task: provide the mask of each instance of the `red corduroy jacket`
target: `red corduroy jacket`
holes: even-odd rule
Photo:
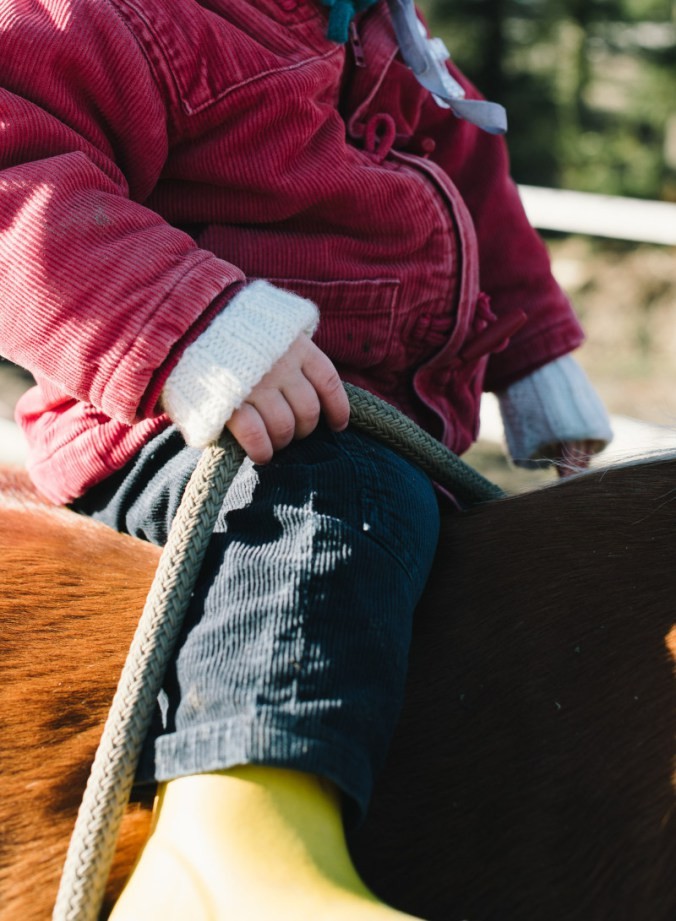
[[[526,219],[508,170],[504,143],[441,109],[402,63],[384,2],[356,20],[364,57],[325,39],[326,10],[312,0],[0,0],[0,352],[33,372],[39,384],[21,400],[17,414],[31,445],[30,471],[39,489],[56,502],[69,501],[125,463],[147,439],[170,421],[155,408],[163,382],[183,350],[248,280],[261,277],[316,301],[322,317],[315,339],[346,378],[390,400],[459,453],[475,438],[481,388],[499,389],[578,346],[583,336],[569,304],[551,276],[547,253]],[[507,348],[490,355],[503,344],[522,310],[528,317]],[[454,70],[472,98],[477,92]]]

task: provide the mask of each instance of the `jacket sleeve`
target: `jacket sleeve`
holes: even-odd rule
[[[457,118],[428,97],[420,112],[420,120],[417,126],[418,139],[428,137],[435,143],[431,158],[443,168],[460,191],[473,219],[478,241],[481,287],[490,297],[493,310],[500,317],[518,309],[525,311],[529,320],[513,337],[507,349],[490,356],[485,385],[488,390],[502,389],[547,363],[571,351],[581,344],[583,335],[571,305],[552,275],[548,253],[542,241],[527,219],[515,184],[510,176],[507,149],[503,138],[485,133],[470,123]],[[469,81],[451,64],[451,74],[465,89],[467,98],[483,98]]]
[[[551,465],[552,459],[548,456],[560,444],[584,442],[589,453],[601,451],[612,439],[613,435],[607,411],[582,368],[571,356],[567,355],[546,365],[497,394],[508,450],[514,463],[525,468],[537,468]]]
[[[165,104],[150,67],[128,29],[106,2],[61,4],[50,0],[29,6],[10,0],[3,4],[2,49],[0,56],[0,353],[79,400],[92,404],[113,418],[130,424],[143,414],[144,393],[180,342],[190,340],[244,279],[239,269],[205,251],[142,204],[160,176],[168,151]]]

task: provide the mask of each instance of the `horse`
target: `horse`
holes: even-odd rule
[[[676,843],[674,733],[674,675],[676,649],[676,458],[661,457],[587,473],[526,493],[444,515],[436,561],[415,617],[405,705],[366,820],[349,838],[354,861],[366,883],[387,903],[431,921],[671,921],[676,915]],[[157,563],[159,549],[40,500],[21,470],[0,469],[0,623],[0,710],[2,795],[0,799],[0,920],[42,921],[50,915],[71,830],[112,693]],[[132,796],[121,830],[103,912],[109,912],[149,831],[153,790],[138,789]]]

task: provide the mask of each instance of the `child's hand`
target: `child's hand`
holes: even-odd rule
[[[599,451],[599,443],[593,440],[579,440],[559,443],[546,447],[542,453],[547,457],[552,459],[560,478],[564,478],[580,472],[588,468],[592,456]]]
[[[349,419],[349,403],[339,375],[329,358],[305,334],[301,334],[254,388],[243,403],[228,420],[226,427],[255,464],[267,463],[276,451],[286,446],[295,438],[302,438],[314,431],[322,411],[328,425],[338,432],[347,426]]]

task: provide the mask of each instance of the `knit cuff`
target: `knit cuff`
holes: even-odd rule
[[[583,370],[571,356],[567,355],[546,365],[497,394],[509,452],[515,464],[527,468],[547,467],[552,461],[543,455],[544,448],[555,444],[582,440],[590,442],[590,449],[595,453],[603,449],[612,439],[612,432],[606,410]]]
[[[226,422],[255,386],[302,332],[312,335],[318,323],[318,309],[312,302],[263,281],[255,281],[241,290],[193,343],[188,346],[167,379],[162,392],[162,406],[182,433],[188,445],[202,449],[220,437]]]

